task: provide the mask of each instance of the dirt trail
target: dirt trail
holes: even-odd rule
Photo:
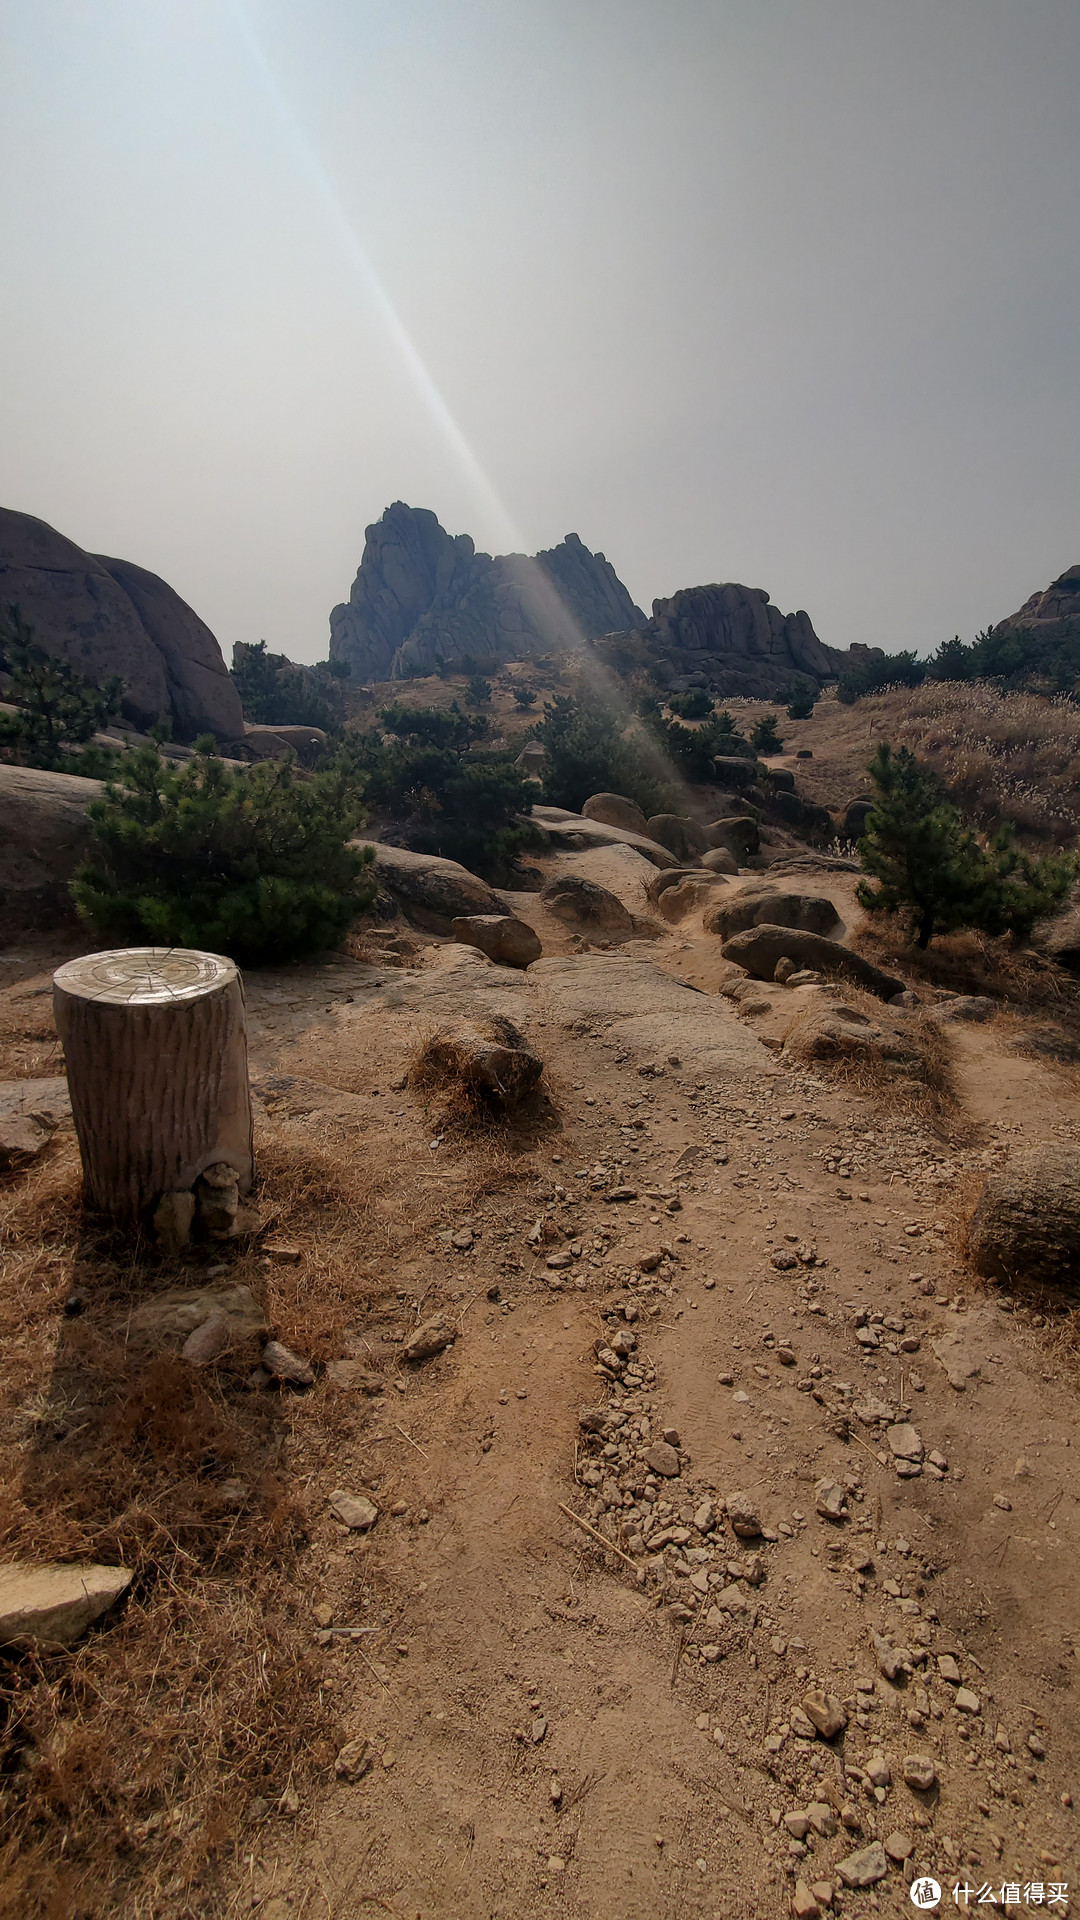
[[[252,1909],[277,1920],[305,1911],[355,1914],[641,1916],[787,1914],[795,1874],[844,1912],[910,1912],[905,1883],[918,1868],[948,1883],[1076,1882],[1076,1567],[1080,1562],[1075,1379],[1060,1374],[1029,1317],[973,1289],[957,1269],[952,1196],[1001,1144],[1075,1126],[1063,1077],[1009,1053],[996,1028],[964,1028],[957,1041],[963,1091],[983,1134],[958,1149],[888,1108],[762,1058],[762,1073],[715,1076],[624,1049],[614,1056],[604,1019],[533,1006],[530,1022],[558,1092],[559,1130],[535,1151],[531,1184],[471,1205],[463,1250],[427,1238],[412,1251],[426,1282],[466,1308],[460,1341],[371,1415],[357,1409],[354,1475],[375,1478],[385,1517],[361,1550],[324,1519],[306,1560],[311,1602],[380,1630],[322,1655],[343,1734],[369,1740],[374,1764],[360,1783],[331,1788],[303,1838],[269,1823],[252,1836],[248,1882]],[[602,1494],[581,1481],[598,1450],[578,1428],[579,1409],[612,1394],[597,1377],[593,1343],[620,1323],[597,1310],[616,1297],[636,1304],[635,1330],[656,1378],[614,1399],[678,1436],[682,1471],[654,1490],[689,1536],[702,1497],[748,1491],[766,1528],[763,1584],[736,1583],[737,1607],[704,1624],[718,1585],[746,1568],[746,1546],[723,1529],[708,1541],[716,1581],[701,1593],[677,1547],[649,1557],[646,1580],[568,1519],[559,1502],[604,1525]],[[850,1412],[868,1398],[901,1410],[948,1465],[941,1479],[899,1477],[881,1435]],[[866,1891],[842,1888],[835,1863],[885,1837],[911,1857]],[[845,1702],[849,1726],[837,1742],[801,1738],[793,1713],[815,1685]],[[781,1817],[822,1800],[848,1812],[849,1831],[797,1840]],[[877,1672],[869,1630],[928,1656],[899,1688]],[[979,1371],[958,1391],[932,1350],[942,1334],[959,1341]],[[898,1321],[914,1355],[887,1334],[867,1354],[856,1338],[861,1307]],[[836,1525],[815,1513],[815,1485],[825,1478],[846,1489],[848,1518]],[[940,1785],[920,1796],[901,1777],[907,1754],[930,1754]],[[612,1207],[587,1177],[601,1162],[639,1197]],[[954,1660],[979,1709],[960,1713],[937,1656]],[[668,968],[689,974],[707,964],[696,940],[667,951]],[[879,1753],[891,1772],[885,1788],[852,1771]],[[632,1495],[621,1494],[624,1550],[638,1525]],[[773,1266],[795,1244],[816,1263]],[[566,1271],[549,1270],[547,1254],[577,1249]],[[328,1077],[326,1048],[314,1048],[309,1070]],[[529,998],[529,982],[505,977],[506,992]]]

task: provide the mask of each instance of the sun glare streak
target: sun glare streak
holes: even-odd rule
[[[453,414],[368,255],[338,191],[290,105],[254,27],[244,0],[226,0],[226,5],[261,87],[301,172],[306,179],[362,295],[377,316],[409,380],[483,510],[489,525],[508,551],[520,550],[522,538],[503,502]]]

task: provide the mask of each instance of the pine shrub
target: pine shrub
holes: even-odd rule
[[[1032,860],[1015,846],[1012,827],[1004,824],[986,844],[965,823],[936,773],[906,748],[895,750],[883,742],[868,769],[876,798],[858,849],[863,870],[877,885],[864,878],[857,887],[858,902],[869,912],[898,912],[908,915],[918,947],[925,949],[935,934],[973,928],[994,936],[1008,932],[1020,938],[1027,935],[1036,921],[1053,910],[1067,896],[1077,868],[1073,856],[1063,853]]]
[[[78,913],[108,942],[198,948],[224,953],[246,966],[282,962],[337,945],[353,919],[374,899],[370,852],[345,844],[361,817],[336,771],[299,780],[290,758],[239,769],[229,768],[200,742],[194,758],[176,767],[147,746],[127,755],[102,799],[90,804],[96,847],[71,884]]]

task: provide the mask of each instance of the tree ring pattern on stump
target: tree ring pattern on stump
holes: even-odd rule
[[[54,975],[54,983],[71,996],[117,1005],[157,1005],[195,999],[223,988],[239,975],[235,963],[223,956],[197,950],[151,947],[110,950],[85,956],[64,964]]]

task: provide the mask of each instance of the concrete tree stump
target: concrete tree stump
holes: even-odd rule
[[[246,1191],[252,1180],[252,1119],[247,1063],[245,1004],[240,973],[232,960],[210,953],[172,948],[127,948],[88,955],[63,965],[54,975],[54,1012],[65,1055],[67,1076],[89,1205],[117,1217],[138,1217],[157,1206],[163,1195],[188,1193],[207,1169],[223,1163],[236,1171],[240,1191]]]

